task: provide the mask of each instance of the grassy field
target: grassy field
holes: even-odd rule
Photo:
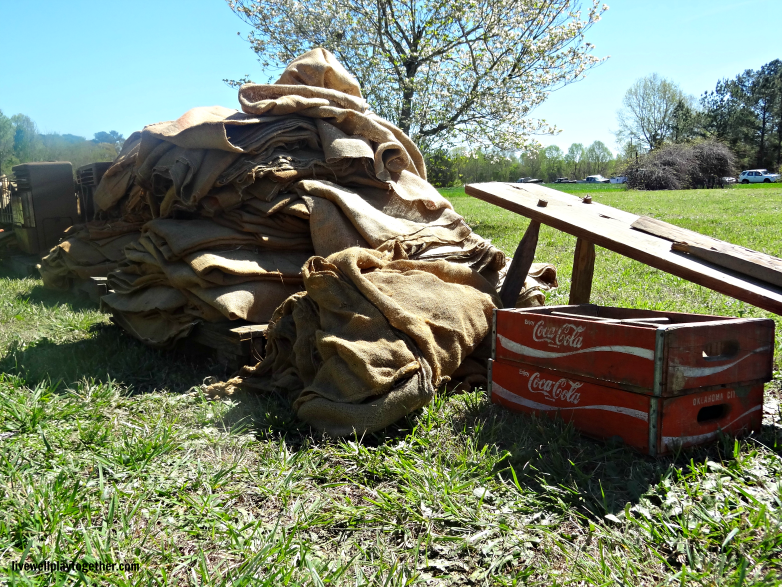
[[[0,582],[13,585],[481,585],[779,585],[782,581],[782,417],[779,400],[782,375],[768,386],[762,433],[739,441],[728,439],[667,458],[648,459],[622,446],[589,441],[564,424],[513,414],[490,405],[482,391],[455,394],[442,390],[433,403],[383,433],[362,439],[330,440],[295,422],[287,406],[275,397],[239,396],[211,402],[202,394],[202,382],[227,374],[207,358],[151,350],[125,336],[91,305],[74,296],[44,291],[39,280],[0,276]],[[779,235],[782,188],[672,192],[630,192],[612,187],[588,192],[600,202],[649,215],[782,257]],[[603,304],[747,316],[769,314],[598,249],[593,301]],[[465,196],[463,190],[444,191],[477,231],[512,253],[527,221]],[[567,301],[574,240],[544,227],[536,259],[557,265],[561,287],[549,295],[549,304]],[[20,559],[30,563],[98,562],[139,566],[135,569],[13,570]],[[777,370],[779,366],[781,324],[777,316]]]

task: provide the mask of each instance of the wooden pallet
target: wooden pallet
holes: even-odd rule
[[[83,280],[74,280],[71,289],[76,294],[88,297],[93,302],[100,305],[102,311],[106,311],[104,307],[100,302],[101,297],[108,294],[111,290],[108,289],[107,281],[107,277],[91,277]]]
[[[210,354],[230,371],[236,371],[246,365],[254,365],[263,358],[265,347],[265,334],[268,325],[239,321],[212,323],[203,321],[195,326],[189,336],[178,343],[176,349],[187,354]],[[113,310],[101,301],[102,297],[113,291],[107,288],[106,278],[94,277],[74,284],[73,291],[86,296],[100,305],[100,311],[111,314]]]
[[[265,335],[268,325],[234,321],[232,322],[211,323],[205,322],[201,323],[194,328],[187,340],[187,344],[182,346],[185,350],[194,343],[211,350],[218,362],[222,363],[230,370],[237,370],[246,365],[254,365],[264,357],[265,343]]]

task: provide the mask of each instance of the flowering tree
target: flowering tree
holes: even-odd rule
[[[369,103],[378,115],[393,121],[425,150],[465,142],[472,145],[508,150],[528,148],[531,134],[555,132],[546,122],[529,118],[531,111],[547,97],[548,93],[580,78],[601,60],[591,55],[593,45],[585,41],[584,34],[608,7],[594,0],[583,15],[579,0],[320,0],[227,0],[232,10],[255,29],[248,38],[263,68],[278,67],[314,47],[323,47],[331,51],[356,76]]]

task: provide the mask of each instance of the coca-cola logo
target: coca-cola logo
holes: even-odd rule
[[[539,372],[532,374],[528,381],[528,388],[530,392],[543,394],[546,399],[550,401],[554,401],[559,400],[574,404],[579,404],[581,394],[577,391],[584,383],[573,381],[563,378],[556,381],[542,377]]]
[[[539,342],[546,342],[549,346],[556,347],[564,346],[576,349],[580,349],[583,343],[583,336],[580,334],[584,332],[585,327],[567,323],[561,326],[547,326],[542,319],[535,324],[533,331],[533,340]]]

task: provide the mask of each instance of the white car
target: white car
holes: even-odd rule
[[[766,169],[756,169],[754,170],[746,170],[741,172],[738,179],[739,182],[744,184],[753,183],[769,183],[779,181],[780,177],[780,174],[769,173]]]
[[[578,183],[609,183],[609,179],[604,177],[601,175],[592,175],[583,180],[579,180]]]
[[[615,184],[623,184],[627,182],[627,177],[625,176],[614,176],[610,178],[610,183]]]

